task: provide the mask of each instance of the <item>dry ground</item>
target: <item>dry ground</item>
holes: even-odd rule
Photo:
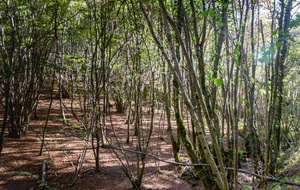
[[[42,168],[42,163],[46,160],[49,164],[50,168],[46,172],[47,187],[44,189],[55,190],[116,190],[133,189],[129,180],[125,175],[115,153],[111,150],[107,149],[100,149],[100,172],[94,173],[94,157],[92,149],[89,147],[83,164],[82,173],[77,180],[74,187],[70,187],[79,156],[81,155],[86,144],[82,137],[83,129],[78,127],[79,123],[75,120],[70,112],[66,110],[67,124],[63,124],[60,114],[59,103],[57,99],[53,102],[45,140],[46,145],[43,151],[43,155],[39,156],[41,141],[42,130],[45,125],[48,107],[50,102],[49,95],[44,95],[41,99],[38,108],[38,118],[31,121],[27,136],[21,139],[4,138],[3,150],[0,156],[0,190],[35,190],[40,189]],[[182,171],[176,166],[166,163],[157,161],[147,156],[146,168],[143,183],[143,189],[156,190],[190,190],[192,189],[199,190],[203,189],[199,181],[192,179],[188,176],[181,175]],[[166,129],[166,125],[161,111],[156,110],[155,122],[155,126],[148,152],[169,161],[173,161],[172,149]],[[125,143],[127,126],[126,121],[126,114],[120,114],[115,112],[114,107],[112,107],[110,117],[107,122],[107,135],[113,144],[116,145],[116,137],[120,142],[121,146],[132,149],[136,149],[135,145]],[[251,186],[252,189],[257,189],[257,181],[245,174],[239,174],[240,189],[246,189]],[[144,119],[142,125],[145,133],[149,128],[149,114],[144,114]],[[129,162],[129,168],[132,169],[132,163],[134,166],[136,154],[126,152],[126,156],[133,158],[132,162]],[[244,169],[251,170],[251,162],[248,162]],[[299,167],[294,167],[284,172],[289,173],[293,168],[297,168],[295,172],[299,174]],[[135,142],[136,138],[131,130],[131,142]],[[70,100],[64,100],[65,105],[70,105]],[[116,151],[121,157],[122,157],[121,151]],[[76,112],[80,113],[77,105]],[[188,160],[183,153],[183,158]],[[290,189],[289,185],[284,187]],[[290,180],[289,175],[285,175]],[[4,113],[1,109],[0,113]]]
[[[41,182],[42,164],[45,159],[48,162],[50,167],[47,171],[47,181],[48,185],[46,189],[67,189],[90,190],[115,190],[132,189],[132,185],[122,170],[120,163],[113,152],[107,149],[100,149],[100,172],[96,173],[93,172],[94,164],[94,158],[92,149],[88,149],[82,169],[83,173],[78,179],[74,187],[69,186],[72,181],[78,157],[80,156],[85,146],[85,141],[79,137],[80,129],[77,127],[78,123],[73,118],[71,114],[67,111],[67,124],[63,124],[60,116],[59,101],[54,99],[52,107],[46,135],[46,147],[44,148],[43,155],[39,157],[39,151],[41,144],[40,138],[42,134],[42,130],[45,125],[47,110],[49,106],[50,99],[45,96],[41,98],[38,108],[38,119],[32,120],[26,137],[19,139],[4,138],[3,152],[0,156],[0,190],[21,190],[38,189]],[[179,173],[176,166],[156,161],[152,159],[148,158],[143,183],[143,189],[170,189],[174,190],[195,189],[201,189],[200,184],[193,185],[185,180],[178,177]],[[154,154],[171,161],[173,160],[171,147],[164,124],[159,122],[160,113],[158,112],[153,138],[150,145],[149,152]],[[113,142],[116,134],[120,141],[123,145],[125,141],[126,124],[125,123],[126,115],[115,113],[112,107],[111,118],[108,122],[107,131]],[[65,100],[67,106],[69,100]],[[117,134],[113,133],[113,127]],[[157,171],[159,165],[160,172]],[[160,130],[157,126],[160,125]],[[134,136],[131,140],[134,141]]]

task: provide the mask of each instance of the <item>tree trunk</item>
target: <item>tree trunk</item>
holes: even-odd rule
[[[284,36],[289,36],[289,25],[291,18],[291,12],[292,8],[293,0],[288,0],[286,5],[283,0],[281,0],[281,9],[279,21],[279,26],[277,50],[276,60],[275,64],[273,92],[273,101],[270,112],[274,111],[273,116],[272,126],[272,130],[274,134],[274,137],[271,137],[269,133],[269,138],[271,142],[271,146],[273,153],[270,158],[270,174],[275,175],[277,171],[277,159],[279,155],[280,148],[281,142],[281,121],[282,113],[283,91],[283,82],[285,74],[285,66],[284,64],[286,60],[289,42],[289,40]]]

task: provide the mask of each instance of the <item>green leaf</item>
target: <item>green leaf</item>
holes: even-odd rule
[[[244,152],[245,151],[243,151],[239,149],[238,152],[239,155],[242,156]]]
[[[252,186],[246,185],[245,185],[243,189],[246,190],[252,190],[254,188]]]
[[[234,66],[237,67],[239,66],[239,60],[236,58],[234,58]]]
[[[283,44],[282,42],[278,41],[277,41],[275,45],[277,48],[281,48]]]
[[[273,45],[271,48],[270,46],[269,52],[270,50],[270,54],[274,54],[275,53],[275,49]]]
[[[248,100],[245,98],[240,98],[240,102],[247,103],[248,103]]]
[[[236,45],[241,46],[243,44],[239,41],[236,41]]]
[[[292,38],[291,36],[290,41],[295,43],[296,42],[295,38]]]
[[[289,28],[297,27],[300,26],[300,14],[297,14],[295,19],[292,20],[289,25]]]
[[[209,10],[209,14],[212,18],[213,17],[217,14],[212,10],[210,12]]]
[[[263,62],[267,63],[269,60],[267,56],[265,54],[262,58]]]
[[[261,87],[265,86],[267,84],[264,82],[260,82],[259,85]]]
[[[209,12],[207,11],[205,11],[201,14],[203,14],[203,16],[207,16]]]
[[[222,86],[223,83],[221,79],[217,78],[212,79],[214,80],[215,85],[220,86]]]
[[[264,95],[266,94],[266,90],[264,89],[260,89],[259,92],[259,94]]]
[[[238,56],[240,55],[240,51],[238,49],[234,49],[234,53],[237,57]]]

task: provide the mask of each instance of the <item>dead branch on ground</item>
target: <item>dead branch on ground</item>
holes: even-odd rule
[[[103,145],[100,147],[104,148],[117,150],[130,152],[133,153],[146,155],[151,157],[157,160],[167,163],[171,164],[176,165],[184,166],[209,167],[209,164],[203,163],[192,164],[190,163],[183,163],[171,161],[169,161],[154,155],[146,152],[143,152],[125,148],[113,146],[114,145]],[[267,176],[267,179],[268,181],[277,182],[281,184],[289,185],[294,186],[300,187],[300,184],[298,183],[282,180],[272,176]],[[264,177],[263,176],[253,172],[246,170],[242,169],[238,169],[239,174],[240,173],[243,173],[259,178],[263,179]],[[225,167],[225,170],[230,171],[234,171],[234,168],[229,167]]]

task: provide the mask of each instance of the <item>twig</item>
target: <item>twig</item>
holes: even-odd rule
[[[49,165],[47,161],[45,160],[44,159],[42,166],[42,182],[41,183],[42,187],[46,187],[47,186],[46,175],[46,171],[49,167]]]
[[[81,155],[78,158],[77,167],[76,167],[74,172],[72,181],[70,185],[72,187],[74,187],[76,183],[76,181],[78,177],[79,176],[80,176],[82,168],[85,158],[88,147],[88,143],[87,142],[83,150]]]
[[[52,162],[53,165],[55,169],[54,172],[55,172],[55,176],[57,176],[56,170],[57,172],[57,167],[55,162],[54,159],[53,160],[51,153],[50,155],[50,150],[48,148],[46,143],[44,146],[48,154],[48,156]],[[34,127],[32,126],[28,128],[32,133],[36,135],[39,139],[40,140],[42,141],[42,137],[36,132]]]

